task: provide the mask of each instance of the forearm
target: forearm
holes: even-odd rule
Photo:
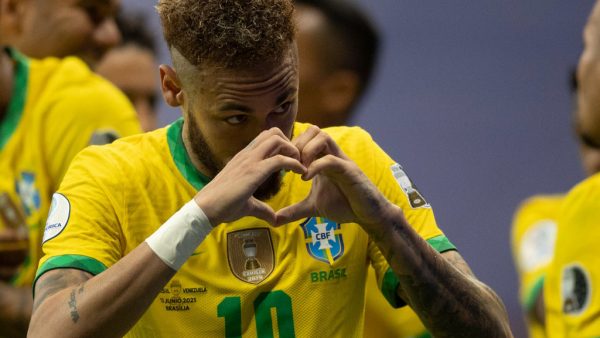
[[[0,281],[0,337],[26,337],[27,329],[31,315],[32,307],[32,292],[30,287],[15,287]]]
[[[454,262],[449,261],[436,251],[409,226],[399,209],[395,208],[380,228],[386,231],[373,231],[372,235],[398,277],[400,282],[399,294],[415,311],[433,335],[437,337],[459,336],[464,337],[511,337],[506,312],[501,301],[491,289],[471,275],[467,265],[461,259]]]
[[[64,337],[68,335],[73,337],[92,336],[102,337],[123,336],[137,321],[150,305],[162,288],[176,272],[166,265],[149,247],[146,243],[142,244],[114,265],[102,273],[82,283],[64,288],[56,293],[52,293],[52,286],[44,289],[50,291],[38,295],[36,290],[35,308],[29,331],[29,337]],[[57,289],[64,282],[57,281]],[[56,274],[56,278],[60,279],[61,275]],[[50,275],[45,277],[51,278],[54,276]],[[40,279],[39,283],[44,281]]]

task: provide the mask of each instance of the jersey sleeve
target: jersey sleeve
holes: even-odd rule
[[[449,241],[437,225],[433,211],[430,205],[419,191],[415,184],[411,181],[403,167],[388,156],[372,139],[366,132],[359,128],[353,128],[352,134],[356,136],[362,134],[358,139],[362,146],[357,145],[357,149],[362,149],[358,156],[360,158],[371,158],[363,164],[358,162],[361,168],[384,195],[387,199],[401,208],[407,221],[418,234],[440,253],[450,250],[454,250],[455,246]],[[369,255],[377,276],[378,283],[385,297],[392,306],[397,307],[405,305],[404,301],[397,296],[396,291],[399,285],[399,281],[375,243],[371,241],[369,245]]]
[[[547,331],[550,337],[600,337],[600,294],[597,290],[600,283],[600,255],[598,255],[598,248],[600,217],[600,174],[596,174],[578,185],[568,194],[564,202],[558,222],[558,231],[553,259],[548,271],[544,288],[544,297],[547,319]]]
[[[140,133],[141,131],[134,109],[125,96],[113,86],[93,74],[77,88],[67,88],[56,93],[56,97],[50,100],[43,115],[46,120],[46,128],[41,146],[46,148],[44,152],[48,156],[46,160],[53,190],[57,188],[71,161],[79,151],[89,145],[98,145],[110,143],[117,138]]]
[[[54,194],[42,242],[43,256],[39,263],[35,280],[48,271],[59,268],[74,268],[96,275],[112,265],[122,257],[124,250],[124,240],[119,225],[126,221],[126,211],[121,207],[124,197],[124,192],[118,178],[119,168],[108,161],[106,152],[100,152],[100,147],[88,147],[75,158],[58,191]]]
[[[511,228],[511,246],[520,282],[519,298],[523,308],[527,313],[534,307],[536,300],[541,294],[544,279],[553,255],[557,229],[557,219],[561,198],[556,197],[552,198],[533,197],[523,202],[515,214]]]

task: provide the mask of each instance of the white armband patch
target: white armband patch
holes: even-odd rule
[[[69,220],[70,214],[70,203],[67,198],[63,195],[59,193],[54,193],[53,195],[48,217],[46,222],[42,244],[49,240],[59,235],[65,228]]]

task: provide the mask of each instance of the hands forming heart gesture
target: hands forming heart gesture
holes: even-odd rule
[[[275,128],[262,132],[251,143],[232,158],[216,177],[200,191],[194,198],[214,226],[224,222],[230,222],[246,216],[253,216],[264,220],[273,225],[281,225],[303,218],[316,216],[325,217],[339,223],[355,222],[365,227],[378,225],[394,207],[378,190],[352,160],[348,158],[330,136],[317,127],[313,126],[291,142],[279,129]],[[301,175],[304,180],[312,180],[312,187],[308,196],[300,202],[277,211],[272,210],[270,206],[254,197],[254,193],[268,177],[282,170],[289,170]]]

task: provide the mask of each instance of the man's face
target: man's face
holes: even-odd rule
[[[207,175],[214,176],[224,167],[231,158],[250,143],[260,132],[275,127],[280,129],[287,137],[291,138],[297,110],[298,83],[297,58],[295,48],[291,48],[287,56],[275,65],[264,66],[246,72],[234,71],[214,67],[201,71],[198,87],[193,92],[187,91],[189,104],[183,106],[186,113],[186,132],[190,143],[192,152],[203,165]],[[255,196],[260,199],[267,199],[278,191],[280,183],[280,173],[274,173],[257,192]]]
[[[79,56],[93,68],[107,50],[120,42],[120,34],[114,19],[121,0],[26,0],[25,13],[22,22],[22,31],[15,44],[23,53],[35,58],[41,58],[49,56],[63,57],[71,55]]]
[[[575,112],[575,128],[579,141],[581,154],[584,168],[587,174],[591,175],[600,171],[600,3],[597,3],[584,30],[584,50],[580,58],[577,71],[578,84],[577,101],[577,108]]]
[[[139,119],[143,130],[148,131],[155,129],[157,126],[157,113],[155,109],[157,91],[159,84],[159,80],[155,58],[153,54],[150,50],[141,48],[131,44],[119,47],[113,49],[106,54],[96,68],[96,72],[110,81],[125,93],[135,107]]]

